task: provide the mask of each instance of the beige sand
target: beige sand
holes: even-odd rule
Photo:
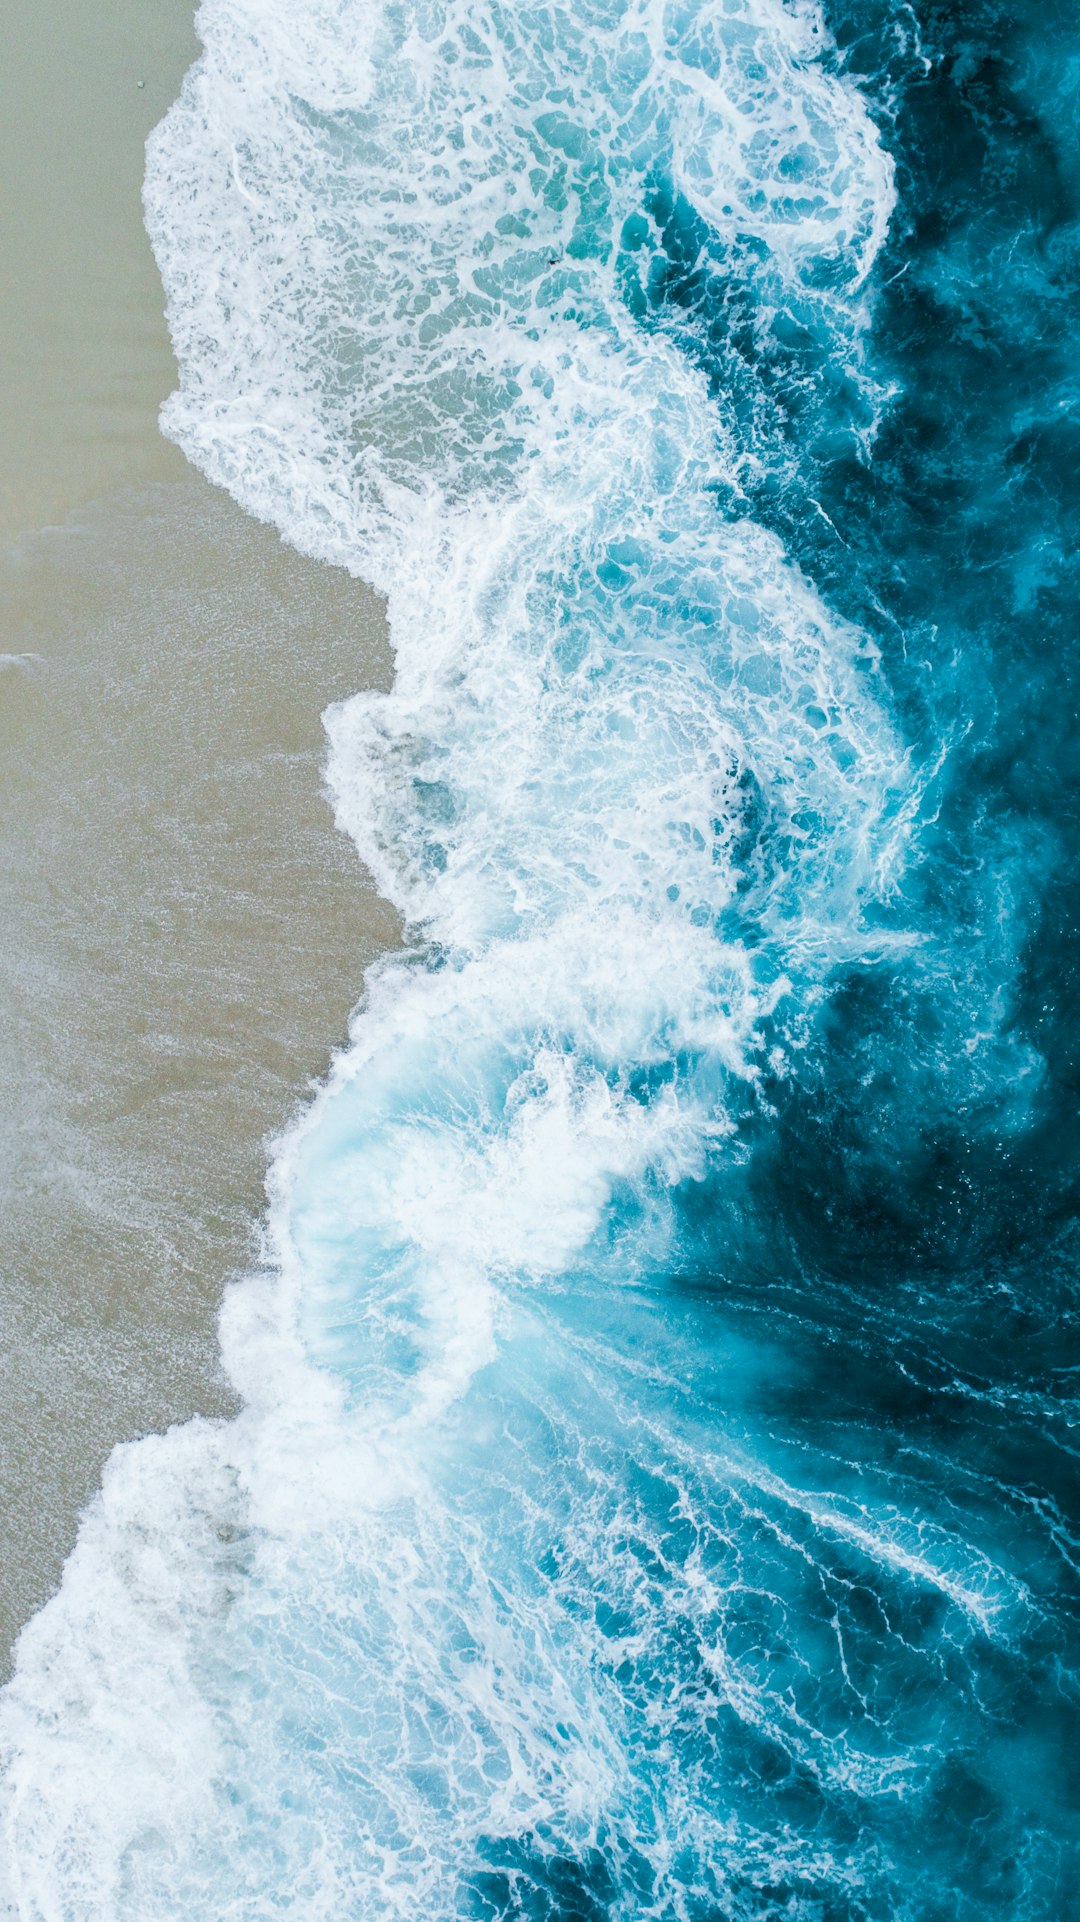
[[[117,486],[184,476],[183,459],[156,431],[157,408],[175,381],[159,281],[140,217],[145,138],[177,93],[184,72],[197,53],[192,0],[0,0],[0,546],[13,535],[61,519],[68,510]]]
[[[156,433],[156,408],[173,379],[158,284],[139,216],[143,137],[175,92],[194,47],[189,8],[178,0],[36,0],[33,9],[2,0],[0,282],[0,1040],[0,1661],[18,1627],[53,1587],[113,1442],[229,1402],[216,1360],[215,1311],[225,1279],[252,1255],[269,1131],[281,1125],[342,1036],[368,960],[397,935],[391,914],[366,887],[350,845],[335,833],[320,789],[321,711],[328,701],[391,673],[380,605],[363,589],[290,553],[187,469]]]

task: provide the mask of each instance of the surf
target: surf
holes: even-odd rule
[[[867,354],[875,266],[895,211],[894,163],[816,8],[608,1],[568,8],[205,0],[197,21],[205,52],[150,147],[145,202],[182,376],[163,423],[195,464],[299,549],[372,583],[386,597],[395,683],[328,712],[328,777],[339,823],[408,931],[407,952],[380,961],[324,1087],[273,1152],[262,1268],[232,1286],[221,1315],[223,1361],[245,1406],[233,1423],[196,1423],[116,1452],[56,1597],[25,1631],[2,1714],[8,1907],[21,1917],[667,1917],[848,1913],[883,1881],[879,1835],[923,1780],[933,1728],[883,1706],[881,1675],[929,1689],[928,1623],[974,1676],[976,1647],[1008,1645],[1029,1598],[1008,1561],[915,1507],[903,1480],[783,1444],[753,1416],[746,1381],[762,1364],[691,1286],[706,1198],[736,1194],[785,1087],[799,1080],[840,971],[871,972],[918,941],[897,905],[933,766],[913,754],[871,631],[831,607],[757,505],[764,480],[794,500],[808,473],[775,392],[775,361],[798,338],[809,410],[867,458],[889,390]],[[708,1228],[715,1266],[741,1216],[724,1202]]]

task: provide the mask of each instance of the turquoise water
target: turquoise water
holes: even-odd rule
[[[57,1597],[25,1632],[4,1706],[4,1898],[19,1918],[430,1918],[432,1922],[959,1922],[1077,1916],[1076,1287],[1075,795],[1077,36],[1066,10],[763,4],[388,5],[344,0],[205,0],[202,61],[150,147],[146,202],[182,375],[164,422],[194,461],[295,543],[384,591],[398,663],[394,688],[331,711],[329,775],[341,823],[413,933],[408,951],[379,964],[325,1089],[274,1154],[264,1266],[226,1299],[221,1340],[245,1412],[118,1450]]]

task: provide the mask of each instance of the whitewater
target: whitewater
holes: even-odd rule
[[[871,625],[824,592],[767,505],[831,526],[813,481],[825,442],[867,466],[898,382],[870,351],[879,269],[898,207],[887,111],[846,68],[819,8],[798,0],[576,0],[569,6],[430,0],[203,0],[202,57],[149,147],[145,205],[182,378],[162,423],[196,465],[300,550],[375,585],[387,602],[395,683],[328,712],[328,780],[339,823],[408,931],[404,950],[378,962],[326,1084],[272,1152],[262,1266],[231,1286],[220,1318],[224,1363],[244,1409],[118,1449],[54,1598],[24,1632],[0,1713],[3,1913],[33,1922],[308,1922],[825,1920],[939,1915],[958,1874],[954,1837],[921,1827],[945,1757],[985,1745],[990,1683],[1041,1613],[1023,1558],[910,1449],[874,1450],[761,1413],[776,1351],[716,1306],[724,1276],[752,1271],[763,1302],[800,1270],[790,1237],[768,1247],[743,1202],[793,1088],[811,1088],[839,983],[960,978],[933,940],[918,888],[961,715],[916,729]],[[1012,941],[1002,918],[968,1029],[939,1042],[970,1103],[1009,1068],[1014,1132],[1041,1071],[1009,1026],[999,981]],[[1010,1814],[1014,1907],[962,1912],[1043,1914],[1038,1845]],[[838,1375],[867,1318],[835,1322]]]

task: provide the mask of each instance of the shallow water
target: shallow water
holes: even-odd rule
[[[1076,1911],[1075,1109],[1072,1028],[1076,282],[1075,29],[1062,9],[615,4],[497,9],[208,0],[199,17],[206,55],[151,147],[147,204],[183,379],[165,419],[187,453],[295,543],[385,592],[397,660],[393,689],[348,700],[329,716],[338,817],[423,947],[376,964],[346,1055],[273,1162],[266,1261],[225,1303],[223,1361],[244,1409],[117,1453],[54,1603],[27,1629],[4,1707],[8,1905],[18,1916],[592,1918],[830,1922],[1067,1917]]]
[[[363,679],[388,680],[389,662],[379,604],[355,584],[290,554],[197,476],[183,483],[112,498],[23,543],[0,564],[0,840],[4,877],[0,1075],[4,1089],[0,1200],[0,1328],[4,1351],[3,1423],[0,1427],[0,1637],[5,1647],[54,1585],[113,1443],[199,1411],[220,1413],[234,1401],[217,1359],[214,1317],[225,1279],[252,1257],[267,1129],[278,1130],[344,1030],[362,966],[395,934],[392,914],[372,897],[322,795],[320,702]]]
[[[115,490],[185,477],[184,463],[157,431],[157,412],[176,375],[164,322],[161,288],[140,215],[145,138],[166,109],[197,50],[190,0],[114,0],[104,9],[87,0],[38,0],[32,8],[0,0],[0,255],[4,261],[0,292],[0,547]]]

